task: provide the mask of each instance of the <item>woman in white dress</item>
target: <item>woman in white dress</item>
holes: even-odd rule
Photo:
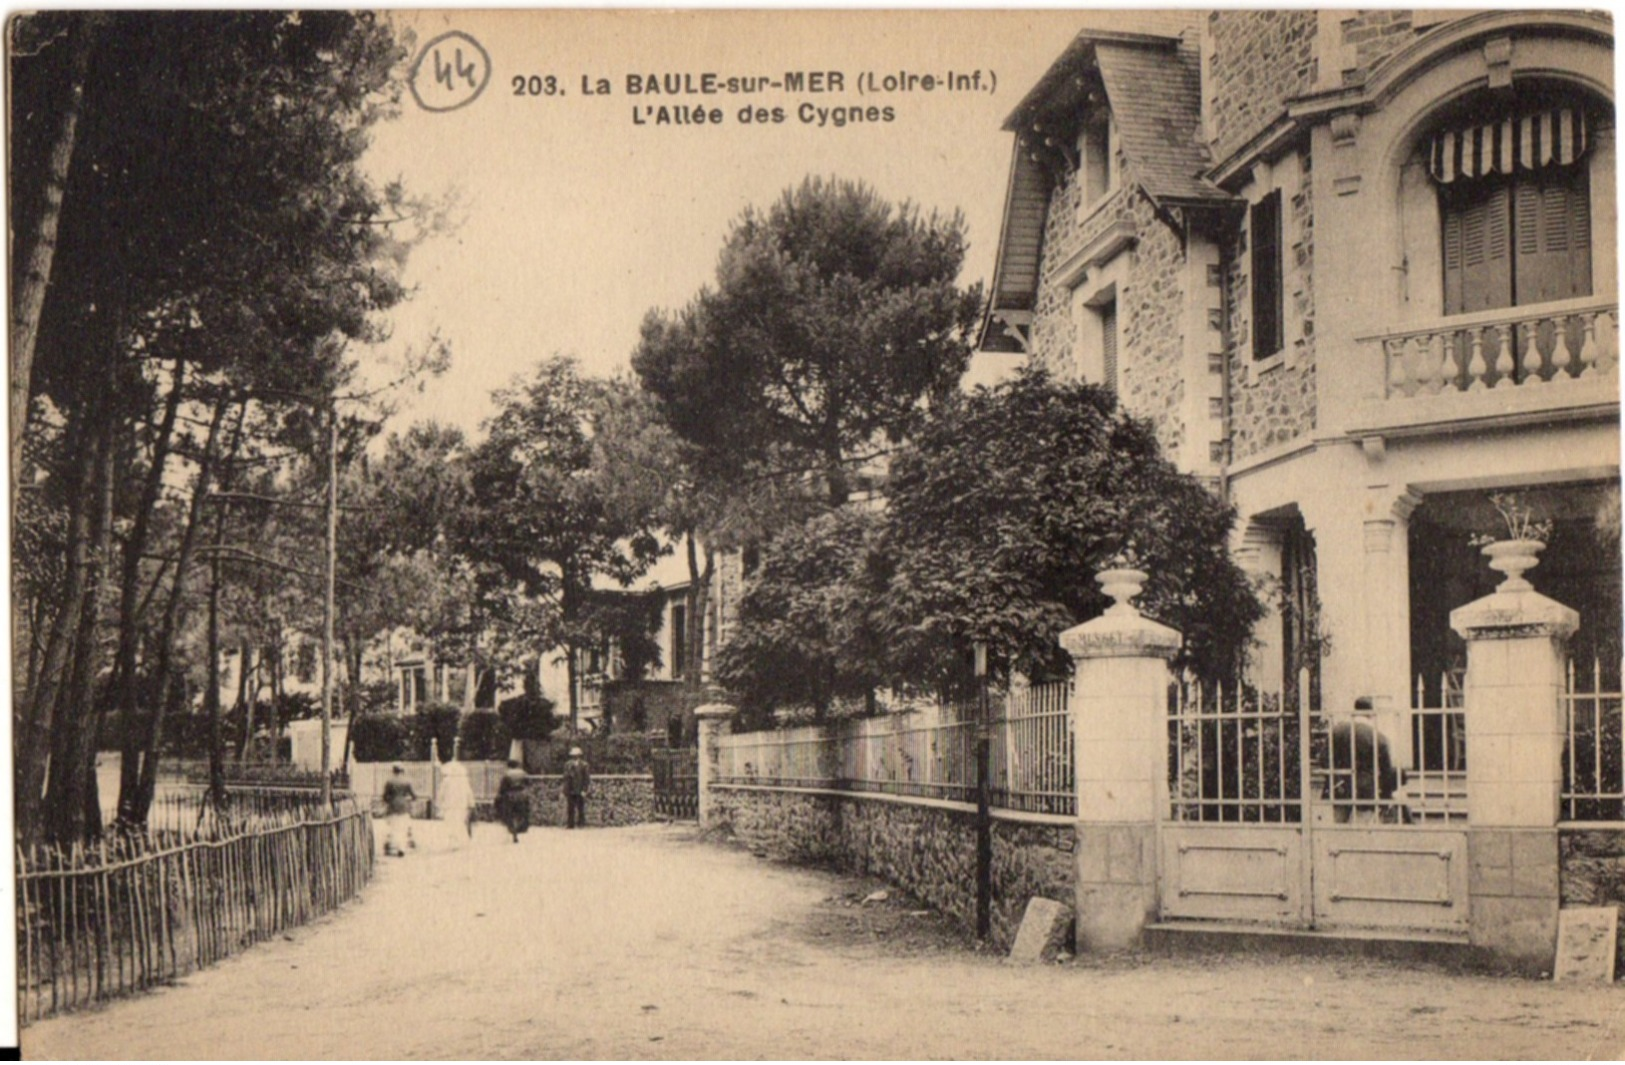
[[[445,834],[451,846],[459,847],[471,838],[474,798],[464,763],[455,759],[443,766],[439,794],[439,815],[445,830]]]

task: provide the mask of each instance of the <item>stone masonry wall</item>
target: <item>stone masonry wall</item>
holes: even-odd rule
[[[646,775],[595,775],[591,779],[591,792],[586,803],[586,818],[588,826],[616,826],[646,823],[657,820],[654,808],[653,777]],[[563,826],[567,820],[562,790],[562,777],[558,775],[527,776],[527,795],[532,826]]]
[[[1209,136],[1214,160],[1222,162],[1281,116],[1287,100],[1310,89],[1316,80],[1315,41],[1318,17],[1314,10],[1216,10],[1208,15],[1209,60],[1204,91],[1209,103]]]
[[[1291,349],[1285,359],[1269,361],[1264,369],[1252,358],[1251,293],[1247,272],[1251,263],[1244,218],[1234,238],[1224,242],[1223,264],[1229,328],[1227,364],[1231,379],[1231,459],[1236,462],[1311,433],[1316,423],[1316,350],[1314,288],[1314,218],[1312,156],[1306,145],[1297,153],[1301,174],[1297,189],[1283,204],[1286,244],[1283,273],[1283,309],[1287,318],[1286,337]]]
[[[1072,310],[1072,289],[1060,283],[1060,267],[1080,248],[1120,221],[1132,226],[1138,243],[1123,254],[1129,266],[1117,292],[1119,335],[1118,394],[1125,408],[1136,416],[1152,420],[1161,447],[1172,456],[1183,445],[1187,430],[1179,411],[1186,389],[1181,363],[1184,350],[1182,319],[1185,297],[1181,276],[1185,254],[1179,235],[1157,217],[1149,201],[1132,187],[1133,173],[1119,153],[1121,184],[1106,202],[1080,223],[1078,216],[1080,189],[1076,171],[1054,189],[1046,216],[1042,266],[1035,303],[1033,346],[1036,359],[1063,380],[1077,377],[1075,352],[1077,329]]]
[[[1414,37],[1413,22],[1414,11],[1407,9],[1375,9],[1349,12],[1340,22],[1344,61],[1355,64],[1340,72],[1344,81],[1360,81],[1379,64]]]
[[[796,792],[759,788],[717,788],[718,814],[723,828],[752,850],[778,860],[832,866],[883,878],[972,929],[975,923],[975,814],[959,804],[901,801],[831,792]],[[1073,904],[1073,826],[995,818],[993,831],[991,939],[1002,950],[1012,942],[1028,899],[1036,894]]]
[[[1562,906],[1593,906],[1615,904],[1621,911],[1621,921],[1625,924],[1625,829],[1561,830],[1559,834],[1560,889]],[[1625,975],[1625,935],[1621,935],[1617,946],[1616,975]]]

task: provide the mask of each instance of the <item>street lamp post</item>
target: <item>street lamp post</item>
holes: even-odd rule
[[[992,849],[990,799],[990,733],[986,641],[977,639],[974,643],[974,668],[978,693],[978,707],[975,750],[977,783],[977,885],[976,908],[977,936],[985,941],[990,934],[991,880]]]

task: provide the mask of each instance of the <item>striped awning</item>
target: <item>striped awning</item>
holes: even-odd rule
[[[1436,182],[1445,183],[1497,174],[1505,175],[1555,165],[1566,165],[1581,157],[1589,145],[1590,124],[1586,112],[1576,108],[1563,108],[1435,133],[1429,149],[1429,170]]]

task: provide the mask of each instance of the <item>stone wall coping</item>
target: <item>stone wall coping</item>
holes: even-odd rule
[[[777,792],[808,795],[818,795],[933,808],[975,815],[977,804],[919,796],[908,796],[879,792],[817,787],[737,784],[715,784],[715,789],[757,792]],[[1077,823],[1076,816],[1035,813],[994,807],[989,811],[993,820],[1057,826],[1071,826]]]
[[[629,774],[613,774],[592,772],[591,777],[592,782],[607,781],[653,781],[653,773]],[[563,780],[563,774],[531,774],[527,773],[524,777],[528,780]]]
[[[1063,631],[1058,639],[1062,646],[1074,659],[1121,657],[1146,657],[1171,659],[1182,645],[1182,635],[1169,627],[1134,613],[1113,616],[1109,613]]]
[[[1451,611],[1449,619],[1452,628],[1465,639],[1510,639],[1536,637],[1567,637],[1577,630],[1579,622],[1577,611],[1531,590],[1497,590],[1489,595]]]
[[[708,703],[695,707],[692,713],[695,717],[701,719],[725,719],[731,717],[737,713],[737,708],[731,705],[722,703]]]

